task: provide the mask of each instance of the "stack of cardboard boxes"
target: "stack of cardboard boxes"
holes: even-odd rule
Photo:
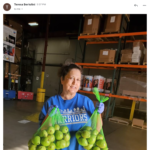
[[[135,63],[142,64],[143,62],[144,55],[144,51],[145,49],[144,44],[140,41],[135,41],[137,42],[133,42],[133,48],[131,49],[127,49],[121,50],[121,62],[128,63],[128,62],[131,63]],[[146,56],[145,54],[145,59],[144,61],[146,61]]]
[[[106,33],[116,32],[125,32],[125,31],[127,27],[127,22],[123,17],[123,15],[117,14],[112,14],[110,15],[84,15],[84,19],[83,32],[82,34],[95,34],[95,35],[102,31]],[[122,28],[123,30],[121,31],[121,21],[122,23]],[[128,16],[129,18],[129,15]]]
[[[132,61],[130,62],[142,64],[144,55],[144,48],[145,50],[144,44],[140,41],[135,41],[137,42],[133,42],[133,48]]]

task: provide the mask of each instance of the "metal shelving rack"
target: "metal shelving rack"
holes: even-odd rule
[[[84,67],[82,68],[101,69],[109,69],[113,70],[112,82],[110,90],[110,94],[100,93],[100,95],[108,96],[110,97],[108,102],[106,115],[105,117],[106,121],[108,118],[113,116],[115,104],[115,98],[117,98],[132,100],[132,106],[130,116],[130,121],[131,119],[132,121],[135,108],[135,101],[140,101],[147,102],[147,100],[145,99],[133,97],[124,96],[120,95],[116,95],[118,88],[119,83],[120,75],[121,70],[138,71],[146,71],[147,67],[146,65],[132,65],[118,64],[117,65],[121,47],[122,42],[124,45],[124,49],[125,47],[125,43],[131,43],[135,41],[139,41],[139,40],[143,42],[147,42],[146,38],[147,32],[135,32],[131,33],[124,33],[110,34],[96,35],[78,36],[78,42],[80,46],[80,50],[81,49],[80,40],[84,40],[84,51],[81,50],[82,54],[83,54],[82,63],[75,63],[82,66]],[[112,44],[114,43],[118,43],[118,48],[116,54],[115,60],[115,64],[102,64],[88,63],[84,63],[85,53],[86,49],[86,45],[91,44]],[[114,94],[112,94],[113,85],[116,74],[117,69],[119,69],[119,71],[117,81],[117,87]],[[79,90],[79,92],[90,94],[92,94],[94,93],[90,92]],[[107,116],[109,115],[109,109],[112,108],[112,111],[111,116]],[[111,105],[111,98],[114,98],[114,99]],[[127,30],[129,26],[129,22],[127,28]],[[122,17],[126,17],[125,15]],[[121,22],[121,26],[122,28],[122,24]],[[77,53],[76,51],[76,55],[77,57]],[[80,27],[79,30],[81,29]]]
[[[27,78],[31,81],[30,87],[30,91],[32,91],[32,87],[33,83],[32,85],[33,79],[34,66],[35,56],[35,50],[31,50],[28,46],[27,48],[22,48],[24,49],[24,53],[22,53],[22,66],[21,64],[22,68],[22,72],[21,73],[22,77],[21,84],[24,85],[25,85],[25,88],[21,87],[23,88],[21,90],[25,91],[26,90],[26,85],[28,85],[24,82],[26,82]]]
[[[3,61],[3,68],[4,78],[7,79],[8,79],[8,90],[12,89],[11,88],[11,82],[12,76],[14,76],[18,77],[18,90],[20,90],[20,86],[21,72],[21,65],[22,59],[20,59],[20,62],[14,63],[13,64],[19,65],[19,75],[12,74],[10,73],[11,71],[11,62],[7,62],[9,63],[9,71],[8,78],[5,78],[5,66],[7,61]],[[22,34],[17,40],[16,38],[16,43],[19,42],[17,41],[21,39],[22,43],[21,41],[21,47],[19,47],[21,50],[21,55],[22,55],[23,41],[24,39],[23,32],[22,30]],[[17,48],[17,43],[16,46]]]

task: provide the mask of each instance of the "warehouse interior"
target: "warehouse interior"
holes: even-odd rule
[[[105,102],[105,109],[102,115],[103,119],[103,129],[109,150],[147,150],[147,15],[143,14],[115,14],[111,15],[105,14],[82,14],[78,15],[74,14],[58,15],[31,15],[29,14],[25,15],[5,14],[3,17],[4,32],[6,33],[8,28],[17,31],[15,46],[15,53],[13,63],[9,59],[12,51],[8,50],[6,46],[7,37],[3,36],[4,45],[3,50],[3,102],[4,122],[3,143],[4,150],[28,150],[28,141],[39,128],[38,119],[41,109],[48,98],[61,93],[62,87],[57,72],[62,65],[69,62],[74,62],[83,67],[83,78],[93,81],[97,79],[103,79],[103,84],[99,92],[100,95],[109,97],[109,100]],[[95,105],[97,100],[92,91],[92,87],[85,88],[84,79],[78,92],[89,97]],[[38,26],[29,26],[29,22],[37,22]],[[44,58],[44,51],[46,54]]]

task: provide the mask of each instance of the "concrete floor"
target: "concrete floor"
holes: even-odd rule
[[[34,113],[40,112],[41,108],[43,105],[43,103],[38,103],[34,101],[16,101],[18,100],[6,101],[5,99],[4,104],[4,150],[28,150],[28,149],[27,145],[28,141],[36,131],[38,128],[38,123],[32,122],[25,124],[18,123],[18,121],[25,119],[28,116]],[[130,126],[121,125],[116,123],[113,123],[108,121],[104,121],[103,129],[104,131],[105,136],[109,149],[110,150],[146,150],[147,141],[146,137],[148,133],[144,130],[137,129]]]

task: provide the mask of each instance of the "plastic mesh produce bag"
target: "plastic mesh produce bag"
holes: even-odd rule
[[[85,148],[83,149],[90,150],[108,150],[107,144],[105,139],[102,127],[102,121],[100,117],[100,114],[98,113],[98,109],[96,109],[86,124],[77,132],[76,133],[76,137],[79,144]],[[93,91],[96,97],[99,102],[104,102],[108,100],[110,98],[103,96],[100,97],[100,96],[97,88],[94,88],[94,91]]]
[[[49,150],[62,149],[68,147],[70,144],[70,140],[71,136],[70,135],[69,130],[65,123],[65,119],[61,114],[59,110],[59,109],[54,107],[51,112],[47,118],[41,126],[29,141],[28,144],[29,150]]]

